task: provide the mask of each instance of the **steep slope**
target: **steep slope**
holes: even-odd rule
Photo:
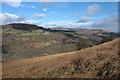
[[[42,57],[33,58],[29,59],[15,61],[3,63],[3,77],[6,78],[44,78],[69,78],[90,78],[95,77],[93,78],[100,77],[109,78],[114,77],[114,78],[118,77],[118,67],[119,57],[118,46],[120,43],[120,38],[118,39],[116,39],[110,42],[105,43],[97,46],[95,46],[78,51],[76,51],[68,53],[59,54]]]

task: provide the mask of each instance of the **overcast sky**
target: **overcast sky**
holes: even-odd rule
[[[34,24],[48,28],[58,27],[73,28],[79,28],[96,29],[101,29],[113,31],[115,32],[118,31],[118,3],[116,2],[3,2],[2,4],[2,8],[0,11],[0,18],[2,18],[2,22],[0,22],[1,25],[12,23],[25,23]]]

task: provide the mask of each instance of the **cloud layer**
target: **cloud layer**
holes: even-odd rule
[[[92,27],[99,28],[112,31],[118,31],[118,16],[116,15],[110,15],[108,16],[103,19],[94,21],[94,24],[90,26]]]
[[[4,0],[4,3],[12,7],[20,7],[21,5],[21,0]]]
[[[21,0],[4,0],[3,3],[9,6],[14,7],[22,7],[33,8],[37,8],[34,6],[32,6],[21,3]]]
[[[117,15],[110,15],[104,18],[105,19],[98,20],[94,20],[86,22],[75,23],[77,22],[75,21],[58,21],[49,23],[45,23],[41,24],[43,27],[50,28],[58,27],[69,28],[76,28],[91,29],[100,29],[112,31],[118,32],[118,19]]]
[[[19,16],[14,14],[4,13],[0,13],[0,19],[3,19],[0,21],[0,25],[3,25],[11,23],[22,23],[35,24],[40,23],[37,21],[24,19],[26,18],[23,16]]]
[[[38,18],[42,18],[46,16],[45,14],[39,14],[35,13],[33,16],[33,17]]]
[[[94,20],[86,22],[76,23],[76,21],[57,21],[49,23],[40,23],[39,21],[29,20],[24,18],[26,17],[22,16],[19,16],[14,14],[4,13],[0,13],[0,19],[2,19],[2,21],[0,21],[0,25],[3,25],[11,23],[22,23],[35,24],[39,24],[41,26],[48,28],[58,27],[71,28],[77,28],[92,29],[102,29],[112,31],[116,31],[117,33],[118,29],[118,19],[117,15],[110,15],[100,20]]]
[[[56,21],[49,23],[42,23],[42,25],[39,21],[31,20],[26,19],[25,16],[20,16],[15,14],[5,13],[0,13],[0,19],[3,19],[0,21],[0,25],[3,25],[11,23],[22,23],[35,24],[39,24],[41,26],[49,28],[56,27],[74,28],[79,28],[94,29],[101,29],[113,31],[118,31],[118,16],[116,15],[110,15],[100,20],[93,20],[92,17],[93,16],[101,10],[101,6],[97,4],[94,4],[89,6],[85,9],[87,9],[86,14],[81,17],[81,19],[74,21]],[[22,0],[17,0],[17,2],[6,2],[4,3],[12,7],[22,7],[37,8],[37,7],[24,4],[20,2]],[[45,14],[39,14],[36,12],[35,13],[32,17],[40,19],[46,16],[47,18],[49,15],[50,14],[45,15]],[[62,16],[67,18],[70,17],[71,17],[81,14],[78,12],[74,12],[65,16],[62,15],[61,18]],[[44,13],[44,11],[48,11],[46,10],[50,8],[47,8],[43,7],[43,9],[41,9],[43,12]],[[57,15],[57,12],[48,12],[52,15],[56,13]],[[49,6],[51,5],[53,4],[49,4]],[[57,16],[56,16],[57,18],[59,17]],[[47,4],[46,2],[45,4]]]
[[[101,8],[100,5],[96,4],[95,4],[88,6],[87,10],[87,14],[81,18],[78,22],[78,23],[81,22],[85,22],[91,20],[91,16],[95,15],[100,9]]]
[[[96,4],[92,4],[94,5],[88,6],[88,9],[87,16],[92,16],[99,11],[101,7],[99,6],[101,5]]]

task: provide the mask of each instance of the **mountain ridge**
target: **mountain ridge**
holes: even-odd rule
[[[23,30],[30,31],[38,29],[45,29],[43,27],[32,24],[19,23],[10,23],[12,24],[2,25],[1,28],[4,29],[12,29]]]

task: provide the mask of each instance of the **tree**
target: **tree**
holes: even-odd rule
[[[103,37],[101,41],[101,43],[105,43],[106,42],[111,41],[115,38],[112,36],[108,36],[110,37]]]
[[[88,39],[80,38],[82,39],[80,39],[77,41],[77,45],[76,45],[78,49],[77,50],[83,49],[89,47],[90,47],[90,43]]]

